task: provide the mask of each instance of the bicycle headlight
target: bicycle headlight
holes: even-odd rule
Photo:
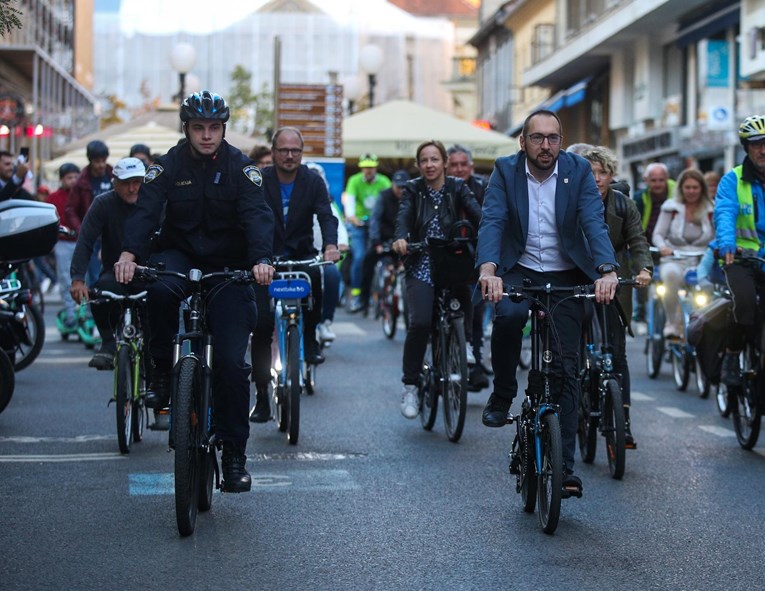
[[[706,306],[709,302],[709,298],[707,294],[703,292],[699,292],[694,295],[694,302],[696,306],[701,307]]]
[[[455,298],[454,298],[450,300],[449,306],[452,311],[456,311],[460,309],[460,301]]]
[[[660,297],[663,297],[666,293],[666,289],[665,285],[661,284],[656,286],[656,295]]]

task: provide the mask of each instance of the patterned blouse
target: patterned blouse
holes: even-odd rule
[[[419,256],[419,260],[409,268],[409,276],[433,286],[431,258],[426,250]],[[425,236],[429,238],[446,238],[445,234],[440,225],[439,220],[439,216],[435,215],[428,223],[426,229]],[[432,199],[434,205],[434,209],[438,210],[444,202],[445,197],[444,192],[445,185],[443,185],[440,190],[435,190],[428,186],[426,198]]]

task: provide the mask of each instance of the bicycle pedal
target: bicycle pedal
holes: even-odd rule
[[[631,449],[633,450],[638,448],[638,447],[637,443],[633,443],[629,444],[625,444],[625,449]]]
[[[582,491],[577,488],[565,488],[565,486],[562,490],[561,498],[566,499],[574,497],[575,498],[582,498]]]
[[[518,417],[508,413],[508,414],[506,418],[506,424],[511,424],[515,422]]]

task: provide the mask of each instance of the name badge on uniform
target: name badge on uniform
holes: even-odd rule
[[[180,180],[175,182],[175,186],[179,187],[182,186],[189,186],[193,184],[193,180]]]

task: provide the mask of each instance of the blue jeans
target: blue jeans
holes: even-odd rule
[[[359,289],[362,283],[363,269],[363,261],[367,250],[368,236],[368,227],[364,226],[359,227],[348,224],[348,228],[350,243],[352,254],[352,265],[350,270],[351,280],[351,287],[354,289]]]

